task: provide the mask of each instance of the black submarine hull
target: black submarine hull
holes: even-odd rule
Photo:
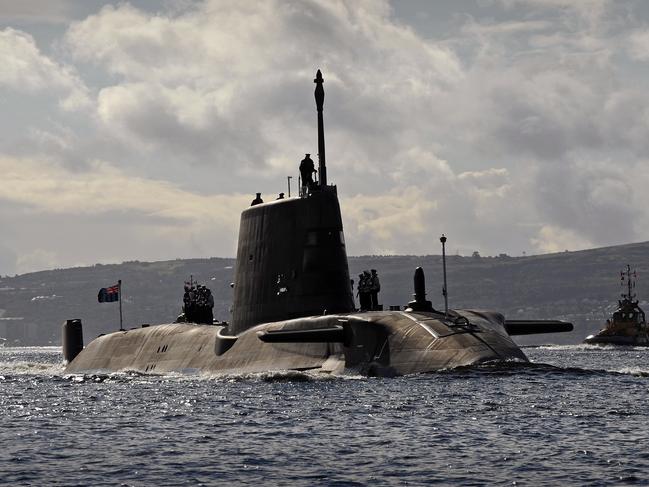
[[[287,370],[312,370],[335,374],[358,374],[372,376],[392,376],[430,372],[488,362],[529,361],[525,355],[506,332],[504,319],[500,313],[458,309],[457,314],[467,319],[457,324],[458,319],[447,320],[438,313],[389,311],[339,314],[295,319],[255,326],[236,336],[228,336],[221,326],[182,324],[166,324],[108,334],[95,339],[66,366],[66,373],[93,373],[127,371],[147,373],[171,373],[237,374]]]

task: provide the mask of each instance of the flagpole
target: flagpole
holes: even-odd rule
[[[121,282],[122,284],[121,278],[119,281],[118,279],[119,297],[119,303],[120,323],[120,331],[124,331],[123,326],[122,304],[122,295]]]

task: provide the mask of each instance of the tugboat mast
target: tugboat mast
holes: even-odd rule
[[[627,294],[622,293],[623,300],[627,300],[632,302],[636,296],[632,291],[633,288],[635,288],[635,281],[636,275],[634,270],[633,275],[634,279],[632,283],[631,277],[632,277],[629,263],[627,265],[627,270],[621,272],[622,284],[623,286],[625,279],[627,286]]]

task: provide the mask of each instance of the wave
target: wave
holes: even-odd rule
[[[5,347],[0,348],[0,376],[25,375],[55,376],[61,375],[64,368],[64,364],[61,355],[61,347]]]
[[[487,376],[594,376],[625,375],[639,377],[649,377],[649,369],[638,367],[624,367],[617,369],[589,368],[577,367],[563,367],[544,363],[511,361],[509,362],[494,362],[477,365],[465,366],[433,372],[430,374],[456,375],[465,377],[470,376],[480,377]]]
[[[346,371],[345,373],[333,375],[329,373],[318,370],[308,370],[304,371],[288,370],[241,373],[205,373],[201,374],[202,378],[210,380],[233,382],[257,381],[262,382],[308,382],[319,381],[342,380],[366,380],[367,377],[359,374],[355,371]]]
[[[609,370],[606,372],[622,375],[628,375],[640,377],[649,377],[649,369],[637,367],[624,367],[617,370]]]
[[[535,345],[522,347],[520,348],[525,348],[546,350],[571,351],[575,350],[580,351],[614,351],[618,350],[637,351],[645,351],[649,354],[649,346],[620,345],[610,344],[578,344],[560,345],[549,344],[545,345]]]
[[[13,355],[19,355],[29,353],[50,353],[54,354],[58,353],[62,353],[62,346],[23,346],[19,347],[13,346],[2,346],[0,349],[0,353],[4,354],[9,353]]]
[[[285,370],[258,372],[244,372],[240,373],[226,372],[212,372],[198,371],[193,373],[181,372],[145,373],[138,371],[100,372],[80,374],[62,374],[64,368],[61,367],[59,375],[65,379],[75,383],[94,382],[134,382],[173,381],[183,382],[188,381],[208,381],[234,383],[239,382],[265,382],[270,383],[293,382],[314,382],[338,380],[367,380],[368,378],[351,371],[341,375],[333,375],[327,372],[312,370],[303,371]]]
[[[65,365],[62,363],[55,364],[51,363],[47,363],[24,361],[0,361],[0,376],[4,377],[14,375],[32,375],[55,376],[62,375]]]
[[[341,374],[331,374],[318,369],[301,371],[289,370],[235,373],[231,372],[206,372],[198,370],[191,370],[154,374],[136,371],[102,372],[83,374],[65,374],[60,347],[2,347],[0,351],[0,381],[15,376],[36,376],[65,379],[75,382],[100,382],[189,381],[204,380],[220,382],[265,382],[269,383],[290,382],[309,382],[339,380],[373,380],[353,369],[347,369]],[[598,368],[588,368],[577,366],[557,366],[545,363],[517,361],[496,362],[446,369],[425,374],[415,374],[406,377],[420,377],[425,378],[437,374],[448,376],[469,377],[510,376],[582,376],[613,375],[645,378],[649,377],[649,368],[641,366],[621,366],[613,368],[599,368],[607,362],[598,360]],[[609,353],[622,347],[574,344],[575,345],[542,345],[533,348],[568,353],[578,351],[596,352],[600,351]],[[636,353],[649,353],[649,347],[623,347]]]

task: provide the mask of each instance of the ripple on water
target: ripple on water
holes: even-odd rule
[[[6,484],[42,484],[54,479],[62,485],[183,485],[227,483],[246,484],[342,485],[447,484],[489,485],[519,483],[537,485],[642,483],[649,475],[646,393],[646,350],[594,350],[581,347],[527,347],[526,353],[534,363],[491,364],[394,379],[332,376],[308,372],[290,372],[213,376],[145,375],[130,373],[65,377],[58,348],[0,351],[0,417],[2,421],[0,467]]]

